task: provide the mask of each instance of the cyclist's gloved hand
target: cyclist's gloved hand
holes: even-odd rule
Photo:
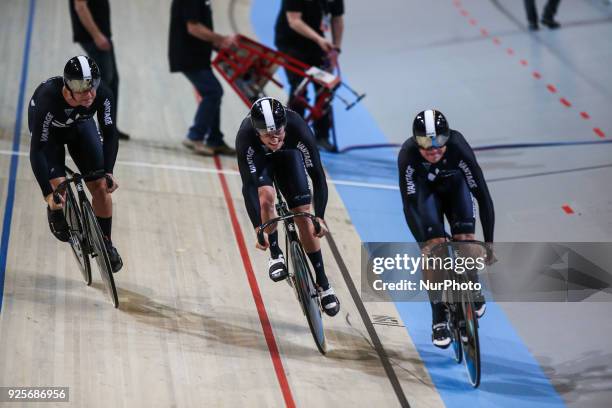
[[[106,173],[107,181],[107,192],[109,193],[113,193],[119,186],[115,178],[114,178],[113,174],[109,173]]]
[[[260,228],[256,226],[255,230],[256,236],[256,248],[264,251],[268,249],[269,247],[269,243],[267,235],[265,232],[262,235],[264,241],[264,245],[263,245],[259,242],[258,235]]]
[[[45,197],[45,200],[48,206],[51,210],[61,210],[63,207],[64,202],[64,198],[63,195],[60,195],[60,202],[58,205],[54,200],[54,194],[52,193]]]
[[[68,242],[70,238],[69,227],[65,219],[62,209],[52,210],[47,206],[47,213],[49,225],[51,231],[54,236],[59,240],[63,242]]]
[[[316,217],[317,221],[318,221],[320,226],[320,230],[319,233],[316,233],[315,231],[315,236],[320,238],[326,235],[329,231],[324,220],[322,218],[318,217]]]
[[[491,265],[497,262],[498,260],[495,255],[494,250],[494,245],[491,241],[491,243],[485,243],[485,245],[487,249],[486,265],[490,266]]]

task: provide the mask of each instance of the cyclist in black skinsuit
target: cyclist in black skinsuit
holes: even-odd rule
[[[112,202],[111,193],[117,189],[118,185],[112,174],[118,150],[118,140],[115,125],[115,107],[113,95],[109,88],[100,83],[101,74],[97,65],[90,57],[78,56],[70,59],[65,66],[63,76],[53,77],[40,84],[36,89],[30,101],[28,111],[28,124],[31,136],[30,160],[33,171],[47,204],[48,220],[52,233],[63,242],[69,241],[69,229],[62,212],[63,202],[57,205],[53,199],[53,191],[65,178],[65,145],[81,173],[85,174],[102,169],[112,180],[114,184],[109,188],[104,177],[85,183],[92,194],[92,205],[104,236],[113,271],[117,272],[123,265],[119,255],[111,240],[112,212]],[[100,134],[93,118],[97,114]]]
[[[484,238],[487,243],[493,242],[494,224],[494,206],[481,169],[477,162],[473,151],[460,132],[450,129],[443,114],[435,110],[428,110],[419,113],[413,123],[413,136],[404,143],[399,153],[398,160],[400,189],[406,221],[415,239],[425,248],[430,248],[434,245],[445,241],[444,215],[449,222],[453,239],[457,241],[475,241],[475,211],[473,197],[478,203]],[[434,345],[445,349],[450,343],[450,334],[446,320],[446,313],[440,300],[432,298],[432,340]],[[478,318],[483,315],[486,307],[484,299],[481,294],[477,294],[476,306]]]
[[[319,239],[327,232],[323,220],[328,196],[326,180],[313,133],[299,114],[287,109],[277,100],[265,97],[260,99],[253,104],[249,116],[243,120],[236,138],[236,147],[238,163],[243,185],[242,191],[248,213],[253,226],[257,232],[259,225],[275,217],[275,191],[272,184],[275,178],[291,211],[298,212],[309,212],[311,201],[314,201],[314,214],[321,222],[321,232],[316,235],[311,221],[301,217],[295,218],[301,241],[314,269],[323,308],[328,315],[333,316],[338,313],[340,304],[325,274]],[[271,279],[275,281],[285,279],[288,275],[283,255],[278,243],[278,232],[274,226],[266,232],[266,246],[256,245],[260,250],[270,249],[269,274]],[[312,182],[314,194],[310,192],[307,174]]]

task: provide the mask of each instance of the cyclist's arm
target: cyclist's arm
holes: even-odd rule
[[[401,149],[398,158],[399,182],[400,194],[402,199],[404,216],[411,232],[417,242],[421,243],[425,241],[425,236],[418,212],[418,195],[419,191],[417,185],[414,168],[409,164],[409,156],[408,151]]]
[[[31,138],[30,151],[30,161],[33,172],[41,189],[43,196],[45,197],[52,193],[53,189],[49,181],[49,170],[47,160],[43,150],[47,144],[51,129],[51,123],[54,116],[52,112],[41,105],[35,107],[29,106],[29,118]],[[41,102],[37,101],[38,105]]]
[[[305,121],[300,118],[296,123],[299,134],[299,140],[303,143],[306,148],[307,153],[300,150],[304,158],[305,166],[313,186],[313,200],[315,216],[323,219],[325,214],[328,198],[328,188],[325,174],[318,149],[316,145],[315,138],[310,128]],[[304,157],[306,153],[310,157]]]
[[[261,211],[259,199],[257,179],[258,162],[254,158],[254,153],[248,150],[253,149],[250,144],[245,142],[245,137],[240,135],[244,130],[239,130],[236,140],[236,148],[239,171],[243,185],[242,190],[243,197],[249,218],[254,228],[258,227],[261,223]]]
[[[99,84],[98,93],[96,98],[97,108],[97,116],[100,129],[103,139],[103,151],[105,171],[107,173],[112,174],[116,160],[118,149],[118,139],[115,122],[116,114],[116,107],[114,97],[111,90],[103,84]]]
[[[494,236],[494,229],[495,217],[493,201],[490,194],[489,190],[482,171],[477,161],[473,151],[462,135],[457,132],[460,137],[460,141],[459,145],[462,152],[463,160],[467,166],[463,166],[462,170],[468,180],[468,185],[473,195],[477,200],[479,208],[479,215],[482,226],[485,242],[493,242]],[[473,183],[469,181],[470,173],[473,179]]]

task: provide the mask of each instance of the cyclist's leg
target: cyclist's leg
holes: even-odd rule
[[[479,245],[469,244],[476,240],[475,231],[475,225],[476,219],[474,199],[463,176],[458,175],[449,186],[446,203],[445,213],[449,221],[454,242],[461,242],[459,250],[462,257],[475,259],[484,256],[485,251],[483,247]],[[476,307],[476,312],[479,318],[483,315],[486,309],[486,303],[481,291],[475,291],[473,294]],[[467,275],[472,282],[479,284],[478,271],[475,266],[467,271]]]
[[[45,156],[47,160],[47,164],[49,169],[49,181],[52,186],[53,190],[55,190],[59,184],[66,179],[65,164],[65,149],[63,144],[59,143],[55,144],[49,144],[45,150]]]
[[[257,197],[245,198],[251,201],[255,200],[259,200],[261,222],[264,223],[277,216],[275,205],[276,203],[276,194],[271,176],[271,167],[269,163],[260,163],[256,168],[260,170],[257,176]],[[278,232],[276,223],[267,227],[265,231],[267,238],[270,252],[269,265],[269,275],[272,280],[276,282],[284,279],[288,276],[288,272],[283,254],[278,241]],[[249,190],[245,190],[243,194],[251,194]]]
[[[310,212],[312,196],[309,188],[307,175],[301,153],[296,150],[290,150],[282,153],[275,162],[275,172],[277,182],[292,212]],[[298,217],[294,219],[297,226],[302,245],[314,269],[316,281],[321,299],[321,304],[326,314],[333,316],[340,311],[340,303],[326,275],[321,251],[320,240],[315,234],[314,227],[309,218]],[[280,167],[281,171],[276,171]]]
[[[261,170],[257,176],[257,193],[260,206],[261,220],[264,223],[277,216],[275,207],[276,201],[276,195],[271,174],[272,170],[269,165],[262,163],[257,167]],[[268,227],[265,232],[269,234],[275,232],[277,225],[273,224]]]
[[[258,187],[257,191],[260,205],[261,218],[262,224],[277,216],[275,206],[275,199],[276,199],[274,187],[271,185],[263,185]],[[265,232],[269,234],[276,231],[277,225],[273,224],[266,228]]]
[[[271,174],[272,170],[270,165],[261,164],[256,168],[260,169],[257,179],[258,186],[257,191],[260,207],[261,221],[264,223],[277,216],[275,205],[276,203],[276,195]],[[272,258],[279,258],[277,257],[283,254],[278,244],[278,238],[277,225],[272,223],[265,231],[268,236],[268,240],[270,247]]]
[[[289,209],[293,212],[310,212],[310,205],[312,198],[308,183],[307,175],[304,165],[302,156],[300,152],[296,150],[288,150],[276,155],[274,162],[276,167],[274,168],[276,180],[281,191],[287,202]],[[311,259],[311,254],[319,253],[315,257],[313,264],[317,277],[317,284],[326,290],[329,285],[323,269],[322,262],[316,262],[320,256],[320,245],[319,238],[315,236],[314,227],[311,221],[303,217],[296,217],[294,220],[298,228],[300,239],[305,251]]]
[[[321,252],[320,240],[315,234],[314,227],[310,219],[302,217],[295,218],[295,222],[298,228],[301,243],[313,266],[315,272],[317,284],[320,287],[325,290],[330,286],[324,269]],[[311,207],[310,204],[296,205],[293,203],[290,208],[292,212],[310,212]]]
[[[79,123],[76,128],[78,134],[68,144],[68,149],[75,163],[82,174],[86,174],[104,169],[104,160],[101,140],[95,123],[93,119]],[[103,173],[99,178],[86,182],[87,187],[91,194],[92,198],[92,207],[103,235],[106,247],[113,272],[117,272],[122,268],[123,264],[122,260],[117,250],[113,245],[111,236],[112,230],[112,198],[109,192]]]
[[[416,207],[420,224],[421,224],[425,242],[421,243],[423,256],[432,256],[436,255],[431,252],[432,248],[436,245],[446,241],[446,234],[444,228],[444,223],[441,197],[432,187],[430,183],[422,183],[417,190],[416,201]],[[447,347],[450,342],[450,336],[446,324],[447,316],[445,307],[442,301],[442,296],[441,291],[433,290],[428,292],[432,313],[432,325],[434,332],[434,344],[441,347]],[[423,278],[431,283],[441,282],[445,277],[442,271],[435,268],[433,264],[428,264],[431,268],[423,268]]]
[[[262,224],[277,216],[275,206],[275,201],[276,197],[274,188],[270,185],[265,185],[258,187],[258,195],[259,199]],[[282,251],[280,248],[278,241],[278,235],[277,224],[272,224],[265,229],[267,235],[271,257],[275,259],[282,255]]]
[[[68,149],[79,170],[82,174],[86,174],[104,169],[104,160],[101,140],[95,123],[93,119],[77,124],[77,136],[68,143]],[[95,215],[99,218],[112,218],[112,200],[111,195],[107,190],[105,176],[101,175],[95,180],[85,182],[92,196],[92,205]],[[110,239],[111,234],[110,227],[103,221],[100,225],[105,236]]]
[[[64,181],[66,176],[64,164],[65,162],[65,151],[63,143],[49,144],[45,150],[45,154],[49,171],[49,181],[54,191],[60,183]],[[47,217],[50,229],[53,235],[60,241],[65,242],[69,241],[69,228],[62,209],[51,211],[47,205]],[[53,136],[55,140],[61,140],[60,132],[56,131]],[[65,193],[63,197],[65,201]]]
[[[329,281],[325,271],[320,242],[320,238],[315,235],[314,226],[309,218],[297,217],[295,221],[297,225],[301,242],[314,270],[317,285],[321,300],[321,305],[325,313],[330,316],[334,316],[340,311],[340,303],[332,286]],[[310,204],[296,205],[294,200],[294,205],[290,207],[292,212],[310,212]]]

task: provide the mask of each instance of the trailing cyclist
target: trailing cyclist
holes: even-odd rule
[[[77,56],[70,59],[65,66],[63,76],[53,77],[41,83],[36,89],[30,101],[28,111],[28,124],[31,136],[30,159],[32,169],[42,191],[47,207],[48,220],[51,231],[56,238],[67,243],[70,238],[69,228],[62,211],[64,200],[59,204],[54,203],[53,191],[65,178],[65,145],[81,173],[85,174],[97,171],[104,172],[113,182],[109,188],[103,173],[99,178],[86,183],[92,197],[92,205],[99,224],[103,233],[113,272],[119,271],[123,265],[121,258],[111,240],[112,212],[112,193],[119,187],[112,173],[118,150],[118,141],[115,123],[115,109],[114,96],[107,86],[100,83],[101,73],[94,60],[85,56]],[[100,132],[94,120],[96,114]]]
[[[299,232],[300,239],[315,271],[321,303],[326,314],[333,316],[339,312],[340,303],[325,273],[319,238],[327,232],[323,220],[328,198],[327,184],[313,133],[304,120],[296,113],[286,108],[276,99],[266,97],[258,100],[252,105],[249,115],[243,120],[236,138],[236,146],[238,163],[243,185],[242,192],[251,222],[257,233],[259,225],[276,217],[274,179],[276,181],[292,212],[310,212],[311,201],[314,201],[314,213],[321,223],[321,233],[316,234],[311,221],[301,217],[295,219]],[[257,248],[263,250],[270,249],[269,276],[275,282],[287,278],[288,272],[283,254],[278,242],[278,232],[275,225],[265,232],[266,242],[264,246],[257,244]],[[310,191],[307,175],[312,179],[313,195]]]
[[[421,245],[425,252],[437,244],[446,241],[446,233],[444,229],[444,215],[449,222],[453,241],[475,241],[475,209],[473,198],[478,202],[479,211],[485,242],[493,243],[494,223],[494,206],[485,179],[472,149],[459,131],[450,129],[445,116],[437,110],[426,110],[418,114],[413,121],[413,137],[408,139],[403,145],[398,155],[399,181],[405,218],[414,237]],[[448,327],[446,311],[441,300],[430,291],[430,297],[432,312],[432,342],[438,347],[447,348],[451,341],[451,334]],[[481,293],[477,291],[475,301],[476,313],[479,318],[484,314],[486,307],[485,300]]]

